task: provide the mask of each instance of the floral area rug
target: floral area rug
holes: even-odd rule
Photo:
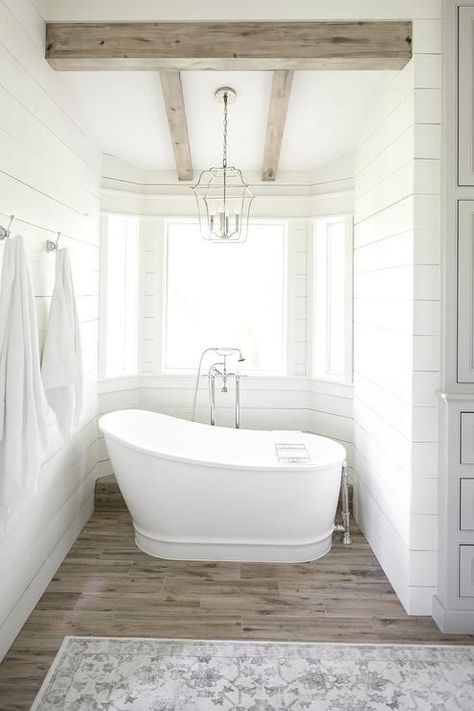
[[[244,642],[82,637],[66,637],[32,707],[32,711],[284,711],[457,711],[474,709],[474,646],[351,645],[340,644]]]

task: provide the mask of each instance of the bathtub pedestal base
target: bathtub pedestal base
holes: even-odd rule
[[[144,552],[155,557],[172,560],[238,562],[256,562],[269,563],[273,562],[290,563],[297,563],[313,561],[326,555],[332,547],[332,533],[322,540],[310,543],[278,544],[215,543],[160,540],[150,536],[135,527],[135,541],[138,547]]]

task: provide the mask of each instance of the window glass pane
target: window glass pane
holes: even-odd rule
[[[138,218],[111,214],[108,218],[107,243],[107,283],[106,306],[106,377],[114,377],[137,372],[137,318],[138,296],[138,247],[139,225]]]
[[[204,347],[240,347],[246,358],[246,369],[273,372],[283,372],[285,368],[285,282],[286,227],[284,223],[255,224],[250,226],[247,241],[240,244],[223,244],[207,242],[201,238],[196,223],[173,223],[168,224],[164,367],[168,369],[195,369]]]

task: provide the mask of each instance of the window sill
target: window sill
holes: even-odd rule
[[[249,374],[242,378],[242,388],[249,390],[287,390],[317,392],[351,398],[353,394],[353,385],[326,380],[318,379],[306,376],[286,375],[273,375],[267,374],[253,375]],[[196,373],[183,375],[175,374],[145,374],[127,375],[108,378],[103,377],[98,380],[98,394],[145,388],[171,388],[192,390],[195,383]],[[205,384],[205,374],[201,378],[201,389]]]
[[[352,382],[337,381],[332,379],[328,379],[312,377],[307,377],[308,384],[310,392],[317,392],[330,394],[345,397],[352,398],[354,394],[354,383]]]

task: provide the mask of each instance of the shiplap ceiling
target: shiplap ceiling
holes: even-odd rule
[[[159,74],[155,72],[64,72],[59,77],[71,93],[78,108],[102,151],[120,158],[139,168],[172,171],[175,167]],[[295,71],[280,159],[280,171],[306,171],[313,170],[337,157],[353,152],[365,117],[370,111],[370,105],[382,86],[396,72],[388,71]],[[193,163],[195,172],[220,161],[222,137],[222,111],[212,95],[219,86],[229,85],[237,89],[238,99],[230,108],[229,160],[245,170],[259,170],[262,162],[272,78],[271,72],[249,72],[192,71],[181,72]]]

